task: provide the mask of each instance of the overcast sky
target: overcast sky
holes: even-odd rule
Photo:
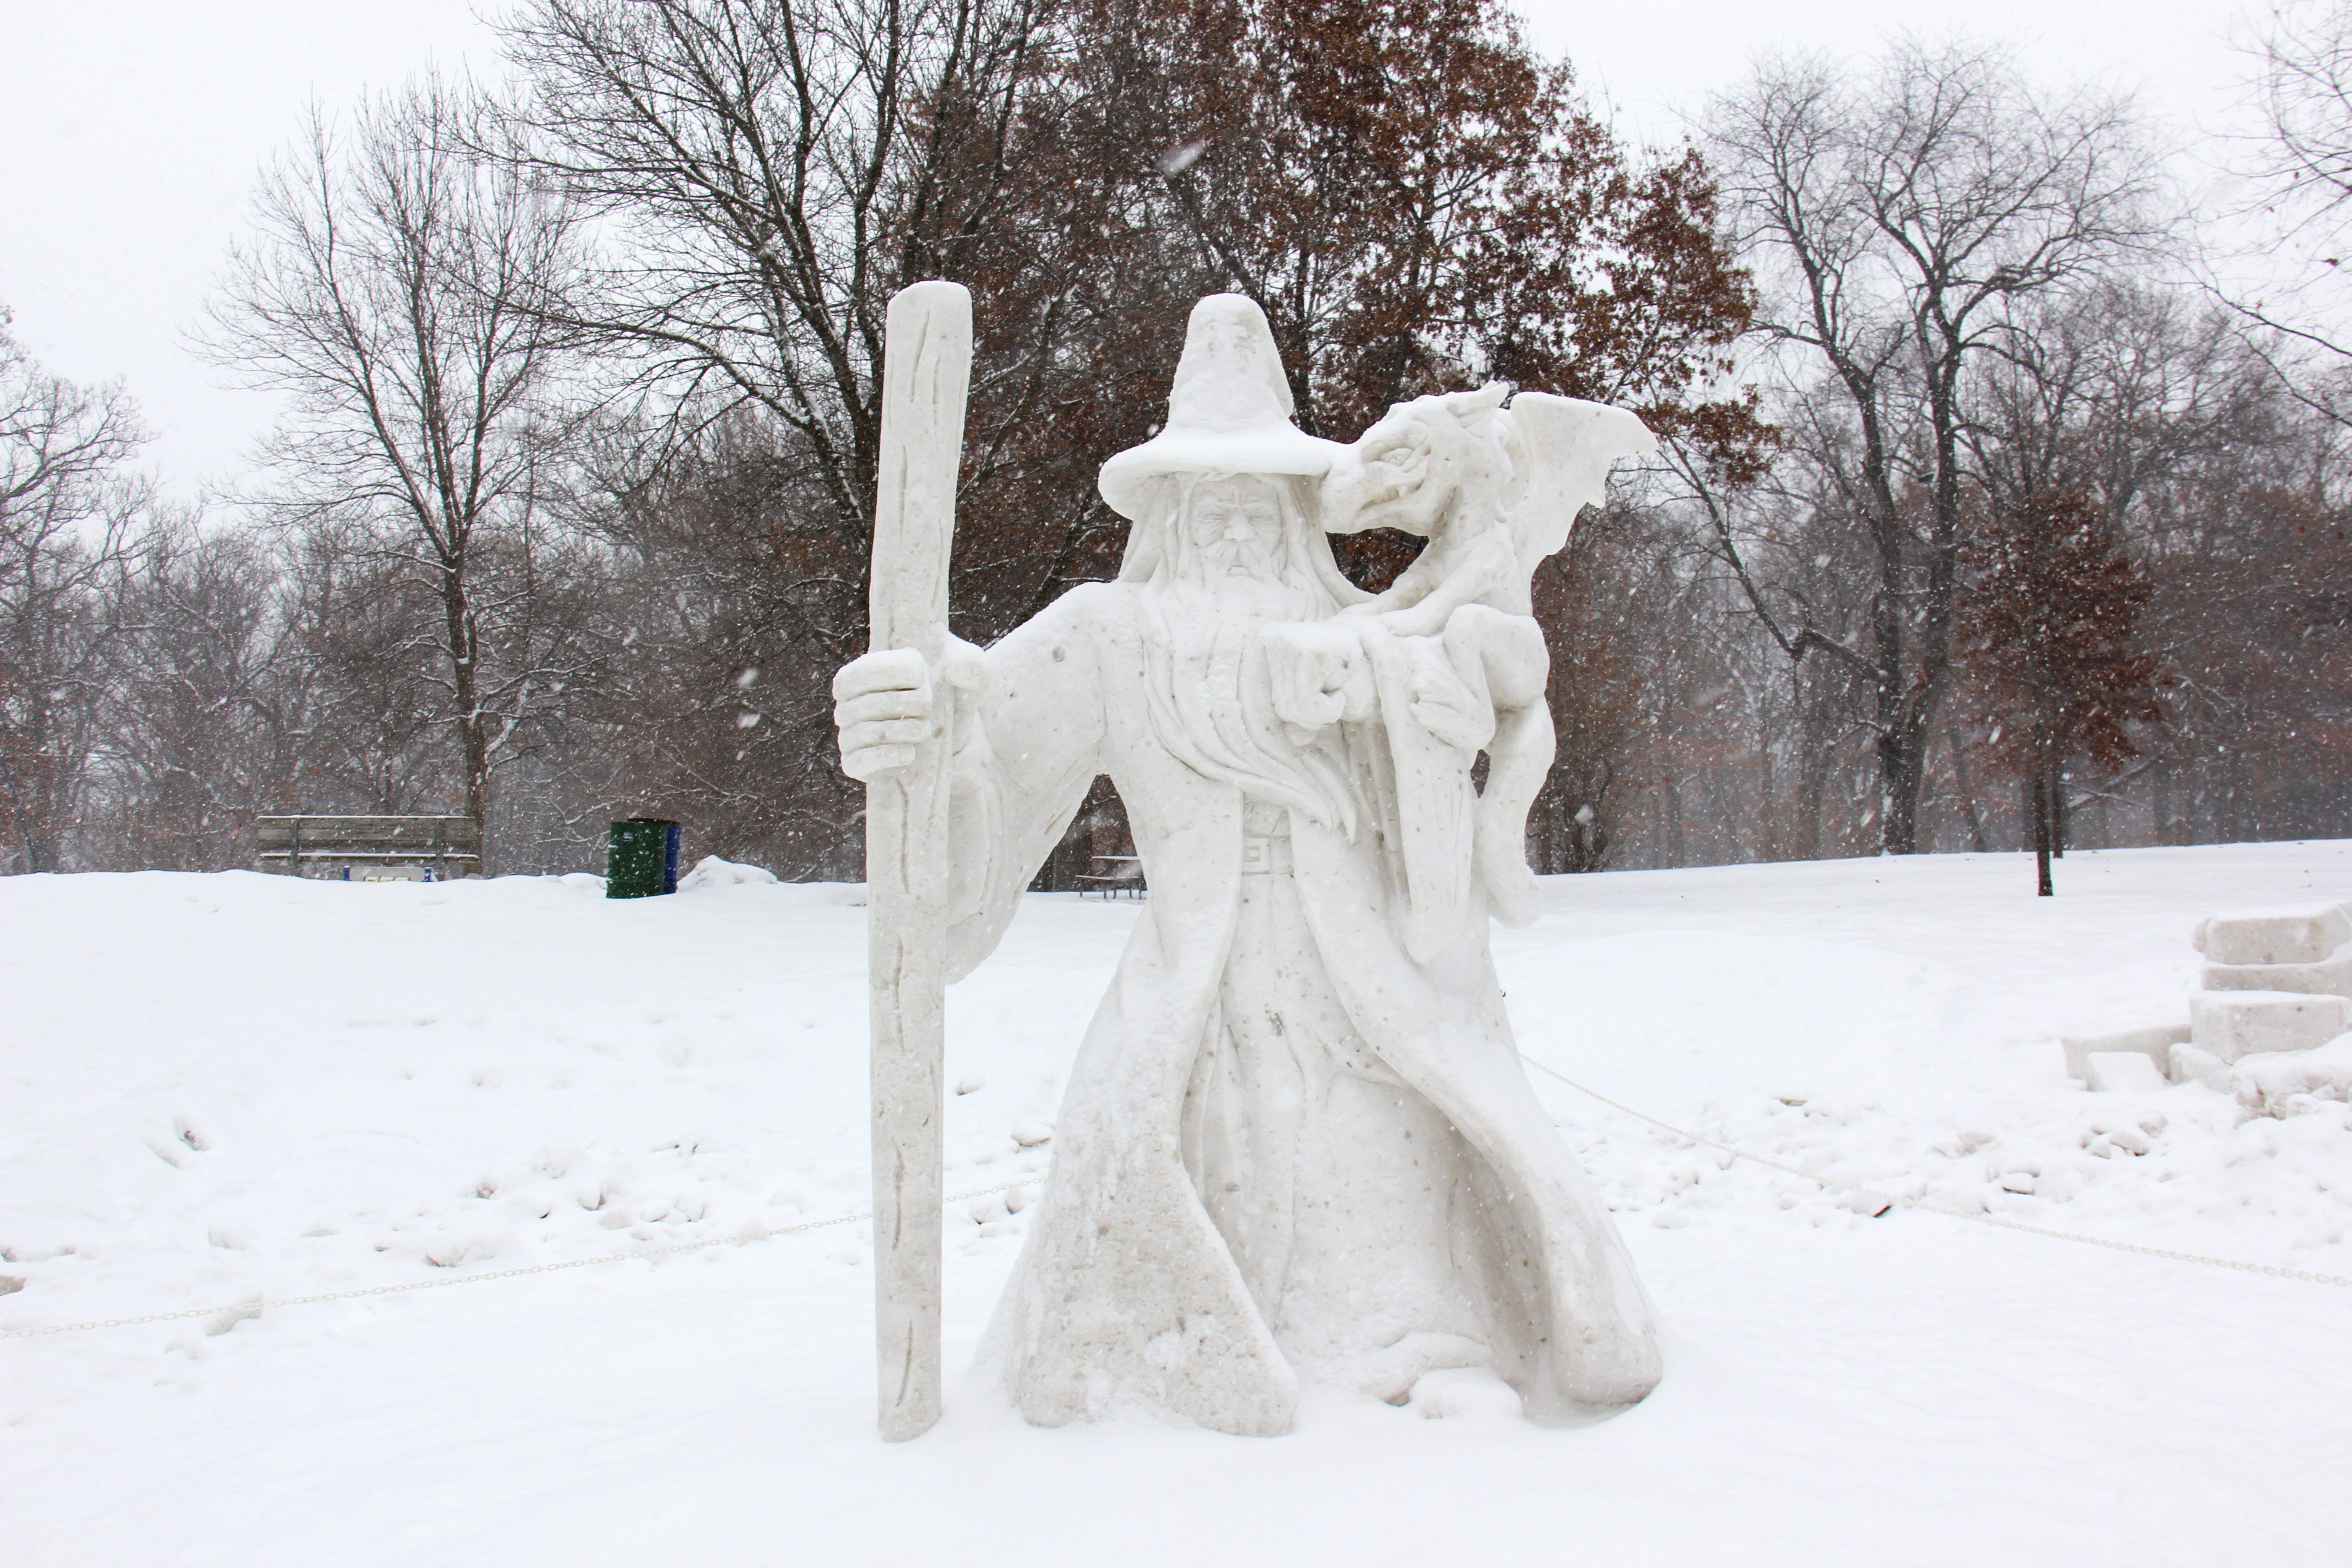
[[[184,349],[263,160],[297,135],[308,102],[341,107],[370,86],[392,86],[430,61],[496,71],[493,40],[468,0],[5,0],[7,46],[0,58],[0,300],[15,314],[13,331],[47,367],[81,381],[122,377],[158,436],[145,455],[173,493],[193,498],[204,480],[231,480],[274,411],[269,396],[228,386]],[[2181,0],[1976,0],[1970,5],[1832,0],[1656,0],[1643,6],[1583,0],[1520,0],[1533,43],[1573,59],[1587,92],[1613,108],[1626,134],[1671,142],[1713,92],[1737,82],[1758,50],[1801,48],[1848,57],[1870,53],[1889,26],[2011,43],[2032,70],[2053,82],[2084,77],[2132,91],[2186,136],[2228,127],[2247,67],[2229,43],[2248,35],[2249,6]]]

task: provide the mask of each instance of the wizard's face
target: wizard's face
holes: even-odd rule
[[[1213,583],[1234,575],[1267,582],[1279,578],[1283,550],[1284,516],[1279,496],[1271,482],[1255,475],[1207,476],[1191,486],[1181,523],[1190,564],[1202,579]]]

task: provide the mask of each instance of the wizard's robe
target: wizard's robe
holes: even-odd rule
[[[982,683],[963,699],[952,763],[950,974],[961,976],[991,952],[1098,773],[1110,775],[1125,805],[1150,891],[1109,988],[1083,1038],[1056,1125],[1052,1166],[984,1352],[1028,1420],[1048,1426],[1139,1408],[1240,1435],[1277,1435],[1290,1426],[1300,1379],[1283,1341],[1282,1250],[1293,1235],[1292,1181],[1264,1126],[1298,1116],[1299,1085],[1347,1083],[1358,1105],[1395,1103],[1403,1138],[1431,1125],[1460,1145],[1412,1189],[1428,1131],[1395,1154],[1422,1234],[1417,1267],[1445,1270],[1446,1332],[1415,1336],[1408,1321],[1378,1331],[1437,1344],[1483,1339],[1481,1360],[1519,1390],[1530,1416],[1555,1423],[1593,1418],[1641,1399],[1660,1375],[1649,1306],[1604,1207],[1524,1077],[1487,948],[1486,910],[1468,878],[1469,754],[1423,733],[1406,710],[1415,666],[1437,656],[1435,639],[1370,639],[1380,710],[1334,731],[1364,807],[1349,824],[1276,809],[1178,757],[1153,720],[1146,583],[1081,585],[985,652]],[[1325,1068],[1254,1089],[1220,1063],[1280,1045],[1286,1010],[1323,1013]],[[1348,1240],[1356,1296],[1375,1314],[1382,1234],[1348,1234],[1349,1215],[1318,1212],[1303,1220]],[[1346,1208],[1344,1191],[1316,1201]]]

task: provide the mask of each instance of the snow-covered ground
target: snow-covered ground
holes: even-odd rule
[[[1256,1441],[1137,1425],[1035,1431],[966,1387],[930,1436],[894,1447],[871,1436],[870,1254],[861,1225],[458,1288],[0,1342],[0,1560],[15,1564],[2336,1564],[2352,1558],[2343,1508],[2352,1430],[2352,1291],[2120,1254],[1905,1210],[1869,1219],[1815,1185],[1686,1146],[1538,1075],[1535,1082],[1609,1193],[1669,1328],[1667,1381],[1632,1414],[1579,1432],[1319,1398],[1286,1438]],[[356,887],[229,873],[0,879],[0,1329],[67,1323],[438,1279],[765,1229],[865,1207],[863,912],[840,887],[733,885],[617,903],[590,878]],[[2043,901],[2021,857],[1941,857],[1553,879],[1544,921],[1496,942],[1524,1050],[1601,1092],[1782,1162],[2028,1222],[2189,1251],[2352,1276],[2352,1134],[2340,1104],[2274,1121],[2192,1085],[2133,1101],[2070,1084],[2054,1036],[2179,1017],[2195,971],[2189,928],[2212,910],[2352,895],[2352,843],[2076,854]],[[991,1187],[1041,1173],[1063,1071],[1136,908],[1034,895],[1001,951],[950,1002],[950,1191]],[[1021,1217],[999,1196],[951,1207],[947,1285],[950,1362],[967,1355],[1017,1248]]]

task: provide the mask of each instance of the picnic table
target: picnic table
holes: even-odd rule
[[[1097,872],[1090,874],[1080,874],[1074,879],[1080,884],[1078,890],[1081,899],[1093,892],[1106,899],[1120,897],[1141,899],[1148,890],[1145,881],[1141,858],[1134,855],[1096,855],[1091,858]]]

